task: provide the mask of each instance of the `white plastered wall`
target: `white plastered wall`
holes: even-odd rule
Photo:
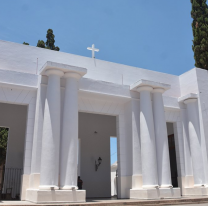
[[[53,51],[31,46],[26,46],[24,45],[0,40],[0,60],[2,69],[23,72],[32,74],[36,74],[37,70],[39,71],[46,62],[49,61],[57,62],[61,63],[80,67],[87,68],[88,71],[84,78],[114,83],[120,85],[130,85],[136,82],[140,79],[145,79],[153,81],[166,83],[171,85],[171,89],[165,92],[165,96],[170,95],[168,96],[179,97],[180,95],[180,89],[179,80],[178,76],[152,71],[146,69],[138,68],[106,61],[70,54],[62,52]],[[38,63],[36,62],[38,57]]]
[[[25,138],[26,127],[27,115],[27,106],[23,105],[10,104],[6,103],[0,103],[0,126],[9,128],[9,133],[7,145],[6,163],[5,167],[8,168],[22,169],[23,167],[24,156]]]
[[[22,191],[26,190],[23,188],[28,188],[29,182],[29,175],[31,171],[31,167],[32,147],[33,142],[34,122],[35,117],[36,97],[36,90],[32,88],[28,87],[30,88],[25,87],[12,85],[8,84],[4,83],[6,84],[1,84],[0,89],[0,102],[12,104],[23,105],[27,105],[27,118],[26,125],[25,138],[23,168],[23,173],[22,186]],[[24,200],[24,194],[20,194],[23,198]]]
[[[193,171],[192,166],[190,149],[188,135],[187,120],[185,108],[182,108],[178,109],[167,109],[165,110],[166,122],[173,123],[174,135],[175,141],[176,159],[177,163],[178,179],[178,184],[181,189],[182,195],[183,193],[183,188],[193,186]]]
[[[24,156],[24,169],[23,173],[26,174],[30,174],[31,163],[32,145],[33,138],[34,122],[35,113],[36,97],[36,90],[32,90],[25,88],[19,88],[14,86],[8,85],[0,86],[0,102],[5,103],[21,105],[27,105],[28,107],[27,118],[25,139]]]
[[[195,70],[196,74],[198,90],[198,98],[199,118],[200,123],[201,143],[202,147],[203,163],[204,167],[205,181],[207,185],[208,183],[208,72],[207,70],[199,69],[196,68]]]
[[[206,185],[208,182],[208,129],[207,127],[208,123],[208,111],[207,107],[208,103],[208,74],[207,70],[199,69],[200,68],[195,68],[179,76],[181,91],[181,96],[184,96],[190,93],[194,93],[198,95],[198,102],[197,102],[199,114],[200,129],[201,139],[201,146],[203,162]],[[184,128],[186,128],[187,119],[186,114],[186,106],[182,103],[180,104],[181,110],[185,119],[184,124]],[[186,167],[186,175],[193,175],[193,173],[191,169],[191,167]],[[187,145],[188,143],[189,145],[188,130],[184,133],[184,137],[187,141]],[[193,180],[191,181],[186,181],[186,185],[191,186],[193,186]],[[191,157],[187,159],[185,159],[186,164],[189,164]]]

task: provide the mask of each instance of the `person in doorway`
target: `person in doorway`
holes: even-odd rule
[[[80,177],[79,175],[78,178],[78,189],[81,190],[82,188],[83,182]]]

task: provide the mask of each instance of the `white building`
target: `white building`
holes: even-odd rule
[[[36,202],[84,202],[86,197],[111,197],[110,154],[110,136],[117,137],[118,141],[118,198],[148,199],[171,198],[178,198],[190,195],[208,195],[208,74],[206,70],[195,68],[179,76],[162,73],[75,55],[8,42],[0,41],[0,126],[9,127],[9,135],[6,167],[23,168],[21,192],[21,199]],[[77,177],[78,173],[84,182],[82,190],[77,190]],[[102,161],[96,171],[95,164],[100,156]],[[168,144],[168,136],[172,137]],[[172,154],[170,148],[175,148]],[[77,172],[77,162],[79,163]],[[79,159],[77,154],[79,150]]]
[[[116,192],[117,188],[117,180],[116,182],[117,176],[117,170],[118,166],[117,168],[117,162],[116,162],[112,164],[111,167],[111,196],[116,196],[117,194],[117,190]]]

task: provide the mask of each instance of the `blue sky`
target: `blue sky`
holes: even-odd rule
[[[192,20],[190,15],[191,7],[190,0],[55,0],[38,0],[34,1],[22,0],[0,0],[1,5],[0,20],[0,39],[20,43],[25,41],[36,47],[37,40],[41,39],[45,40],[46,32],[49,27],[54,30],[56,45],[60,47],[61,51],[74,54],[91,57],[91,52],[85,49],[94,43],[96,47],[100,49],[100,53],[96,53],[96,58],[119,63],[148,69],[177,75],[181,74],[194,67],[194,62],[192,48],[192,31],[191,24]]]
[[[111,157],[111,165],[117,161],[117,138],[111,137],[110,140],[110,152],[111,154],[110,153]]]

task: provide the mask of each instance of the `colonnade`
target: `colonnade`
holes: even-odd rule
[[[48,69],[45,73],[48,77],[48,82],[45,105],[43,128],[40,174],[40,189],[77,189],[77,157],[78,125],[78,82],[82,75],[77,72],[66,72],[56,69]],[[165,90],[163,87],[156,88],[150,85],[143,85],[136,88],[140,95],[140,127],[141,149],[142,168],[143,188],[172,188],[171,178],[169,152],[164,106],[162,94]],[[193,168],[195,186],[200,186],[204,184],[204,172],[203,167],[202,156],[201,152],[200,131],[196,103],[196,99],[190,99],[183,101],[187,106],[189,135],[191,152],[192,156]],[[60,80],[63,76],[66,80],[63,114],[63,118],[61,121],[61,101]],[[62,149],[59,151],[60,145]]]
[[[77,189],[77,152],[78,130],[78,82],[81,76],[78,72],[64,72],[60,70],[56,69],[48,69],[45,73],[48,77],[48,82],[45,105],[44,116],[43,128],[42,145],[41,162],[40,173],[40,189],[70,189]],[[63,115],[63,120],[60,119],[61,115],[61,97],[60,78],[63,77],[67,80],[66,81],[64,102]],[[60,171],[60,184],[59,181],[59,168],[61,168]],[[60,144],[62,149],[59,152]],[[62,129],[61,126],[61,121],[62,123]],[[61,160],[59,163],[59,159]]]
[[[140,128],[141,148],[142,168],[143,188],[172,188],[170,167],[169,150],[168,141],[163,99],[161,94],[166,90],[162,87],[154,87],[150,84],[149,86],[148,84],[137,87],[137,90],[140,94]],[[194,181],[194,187],[199,187],[205,185],[205,177],[202,158],[200,130],[199,121],[198,108],[196,103],[198,99],[190,98],[183,101],[187,106],[188,129],[192,161]]]

